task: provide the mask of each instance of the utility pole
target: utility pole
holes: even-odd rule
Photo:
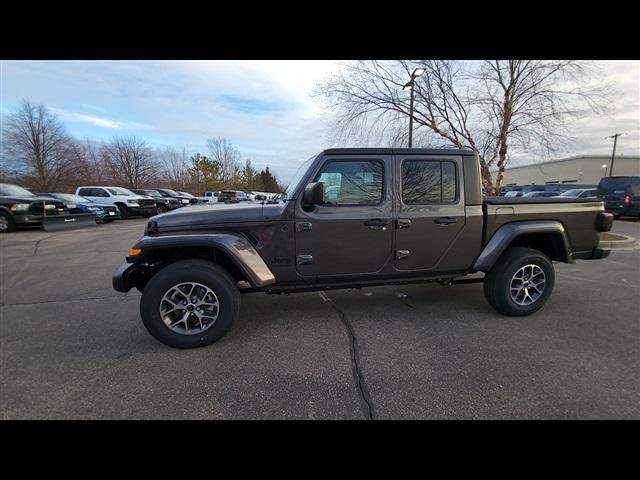
[[[604,138],[609,139],[613,138],[614,140],[613,150],[612,155],[610,166],[609,176],[612,176],[615,157],[616,148],[617,142],[617,138],[626,135],[625,133],[615,133],[614,135],[607,137]]]
[[[415,68],[411,75],[411,78],[408,83],[403,86],[403,90],[410,87],[410,97],[409,120],[409,134],[408,147],[412,148],[413,117],[414,95],[414,89],[415,79],[420,76],[424,74],[425,70],[424,68]]]

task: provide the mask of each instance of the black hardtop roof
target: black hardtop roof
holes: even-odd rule
[[[331,148],[323,151],[322,153],[330,155],[355,154],[396,154],[429,155],[474,155],[473,150],[452,148]]]

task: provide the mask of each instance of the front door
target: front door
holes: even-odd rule
[[[400,189],[398,193],[396,226],[395,263],[396,269],[406,271],[434,270],[447,271],[447,253],[455,243],[465,224],[464,189],[462,188],[462,161],[460,156],[412,156],[404,158],[396,155],[396,174],[400,180]]]
[[[317,169],[312,181],[324,183],[326,204],[314,206],[305,206],[302,199],[298,199],[296,206],[296,267],[299,274],[306,276],[323,276],[357,274],[371,274],[380,270],[391,259],[393,234],[391,189],[392,173],[391,157],[386,154],[367,157],[326,157]]]

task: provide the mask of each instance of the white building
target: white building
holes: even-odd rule
[[[597,184],[602,177],[610,175],[611,156],[591,155],[585,155],[507,168],[506,167],[502,186],[534,184],[571,183],[584,184]],[[640,176],[640,157],[616,155],[613,167],[613,175],[635,175]]]

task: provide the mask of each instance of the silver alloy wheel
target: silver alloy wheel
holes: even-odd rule
[[[522,267],[516,271],[511,280],[510,285],[510,295],[512,300],[517,304],[522,306],[526,306],[530,305],[539,299],[542,295],[544,291],[546,283],[546,277],[541,267],[533,264],[529,264]]]
[[[160,314],[163,321],[168,328],[174,332],[185,335],[192,335],[199,334],[207,330],[216,322],[219,312],[219,303],[216,294],[209,288],[204,285],[193,282],[186,282],[171,287],[164,295],[160,303]]]

